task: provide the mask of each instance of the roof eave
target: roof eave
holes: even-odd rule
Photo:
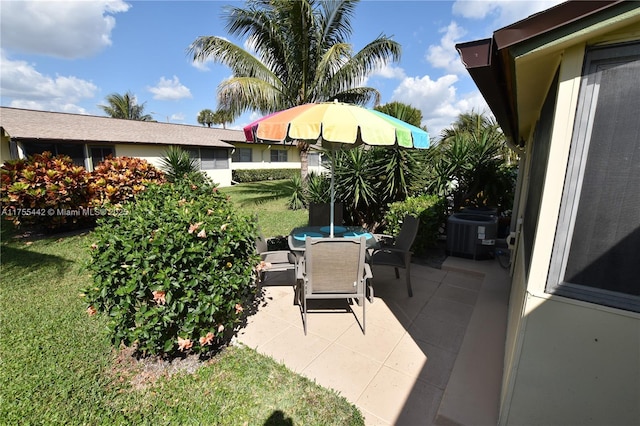
[[[495,48],[494,39],[485,39],[465,43],[460,43],[455,46],[459,53],[466,68],[500,125],[507,139],[517,140],[516,118],[509,107],[513,94],[506,83],[506,79]]]
[[[520,139],[516,101],[516,97],[513,74],[513,59],[510,52],[510,48],[538,36],[549,33],[558,28],[596,14],[624,2],[624,0],[615,0],[597,1],[568,1],[534,15],[508,26],[495,31],[492,38],[457,44],[456,48],[461,56],[462,61],[490,108],[508,140],[514,145],[520,145]]]

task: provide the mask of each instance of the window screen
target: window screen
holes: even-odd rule
[[[252,162],[252,149],[250,148],[236,148],[232,156],[232,160],[235,162]]]
[[[312,152],[308,153],[308,166],[313,167],[321,166],[320,165],[320,153],[315,152]]]
[[[51,152],[54,156],[59,155],[66,155],[70,157],[77,166],[85,166],[84,145],[82,144],[56,143],[44,141],[38,142],[25,141],[21,143],[25,155],[30,156],[36,154],[40,154],[46,151]]]
[[[286,162],[287,160],[287,152],[286,150],[282,150],[272,149],[270,152],[270,156],[271,162]]]
[[[587,53],[574,134],[559,226],[556,237],[548,290],[568,296],[640,312],[640,189],[640,107],[640,43],[612,47],[593,49]]]
[[[226,149],[220,149],[200,148],[201,164],[201,170],[225,169],[229,169],[228,152]]]
[[[200,152],[199,148],[182,147],[183,150],[189,153],[190,158],[195,161],[195,165],[198,170],[202,170],[201,165],[200,156]]]
[[[90,148],[90,152],[92,160],[92,164],[94,168],[100,163],[106,159],[110,155],[115,157],[115,152],[113,147],[97,147],[93,146]]]

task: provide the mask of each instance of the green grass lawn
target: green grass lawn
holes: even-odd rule
[[[286,207],[292,192],[287,179],[278,181],[269,181],[240,184],[232,187],[220,188],[222,192],[229,195],[233,203],[244,213],[257,215],[258,221],[262,234],[266,237],[288,235],[293,228],[308,225],[308,213],[306,209],[292,211]]]
[[[125,352],[113,351],[106,333],[106,320],[99,316],[89,318],[79,290],[89,284],[92,278],[81,267],[88,259],[91,234],[28,240],[12,238],[3,222],[0,278],[0,424],[140,424],[221,425],[364,424],[360,412],[343,398],[288,370],[282,365],[247,348],[233,346],[199,367],[193,373],[183,372],[169,376],[166,370],[149,372]],[[280,219],[275,209],[259,217],[267,223],[291,221],[287,227],[305,223],[303,219]],[[284,228],[264,227],[274,233],[286,232]],[[231,192],[235,198],[240,186]]]

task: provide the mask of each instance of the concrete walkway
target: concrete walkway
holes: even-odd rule
[[[308,314],[308,335],[303,334],[301,310],[295,305],[292,285],[264,285],[264,301],[257,313],[249,318],[248,326],[239,333],[238,340],[325,387],[334,389],[362,410],[367,425],[497,424],[505,340],[509,276],[496,260],[477,261],[448,257],[441,269],[412,264],[413,298],[408,297],[402,269],[400,280],[396,279],[392,267],[373,267],[375,299],[373,304],[366,302],[366,336],[361,332],[362,308],[355,305],[350,313],[347,304],[319,305]],[[279,284],[290,284],[293,277],[285,275]]]

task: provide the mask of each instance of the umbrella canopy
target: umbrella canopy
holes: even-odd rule
[[[351,104],[334,102],[308,103],[270,114],[249,124],[243,128],[247,141],[282,142],[296,140],[318,141],[332,150],[345,146],[356,146],[362,144],[381,146],[425,149],[429,147],[429,136],[426,131],[378,111]],[[333,237],[333,221],[334,189],[332,172],[331,191],[331,237]]]

